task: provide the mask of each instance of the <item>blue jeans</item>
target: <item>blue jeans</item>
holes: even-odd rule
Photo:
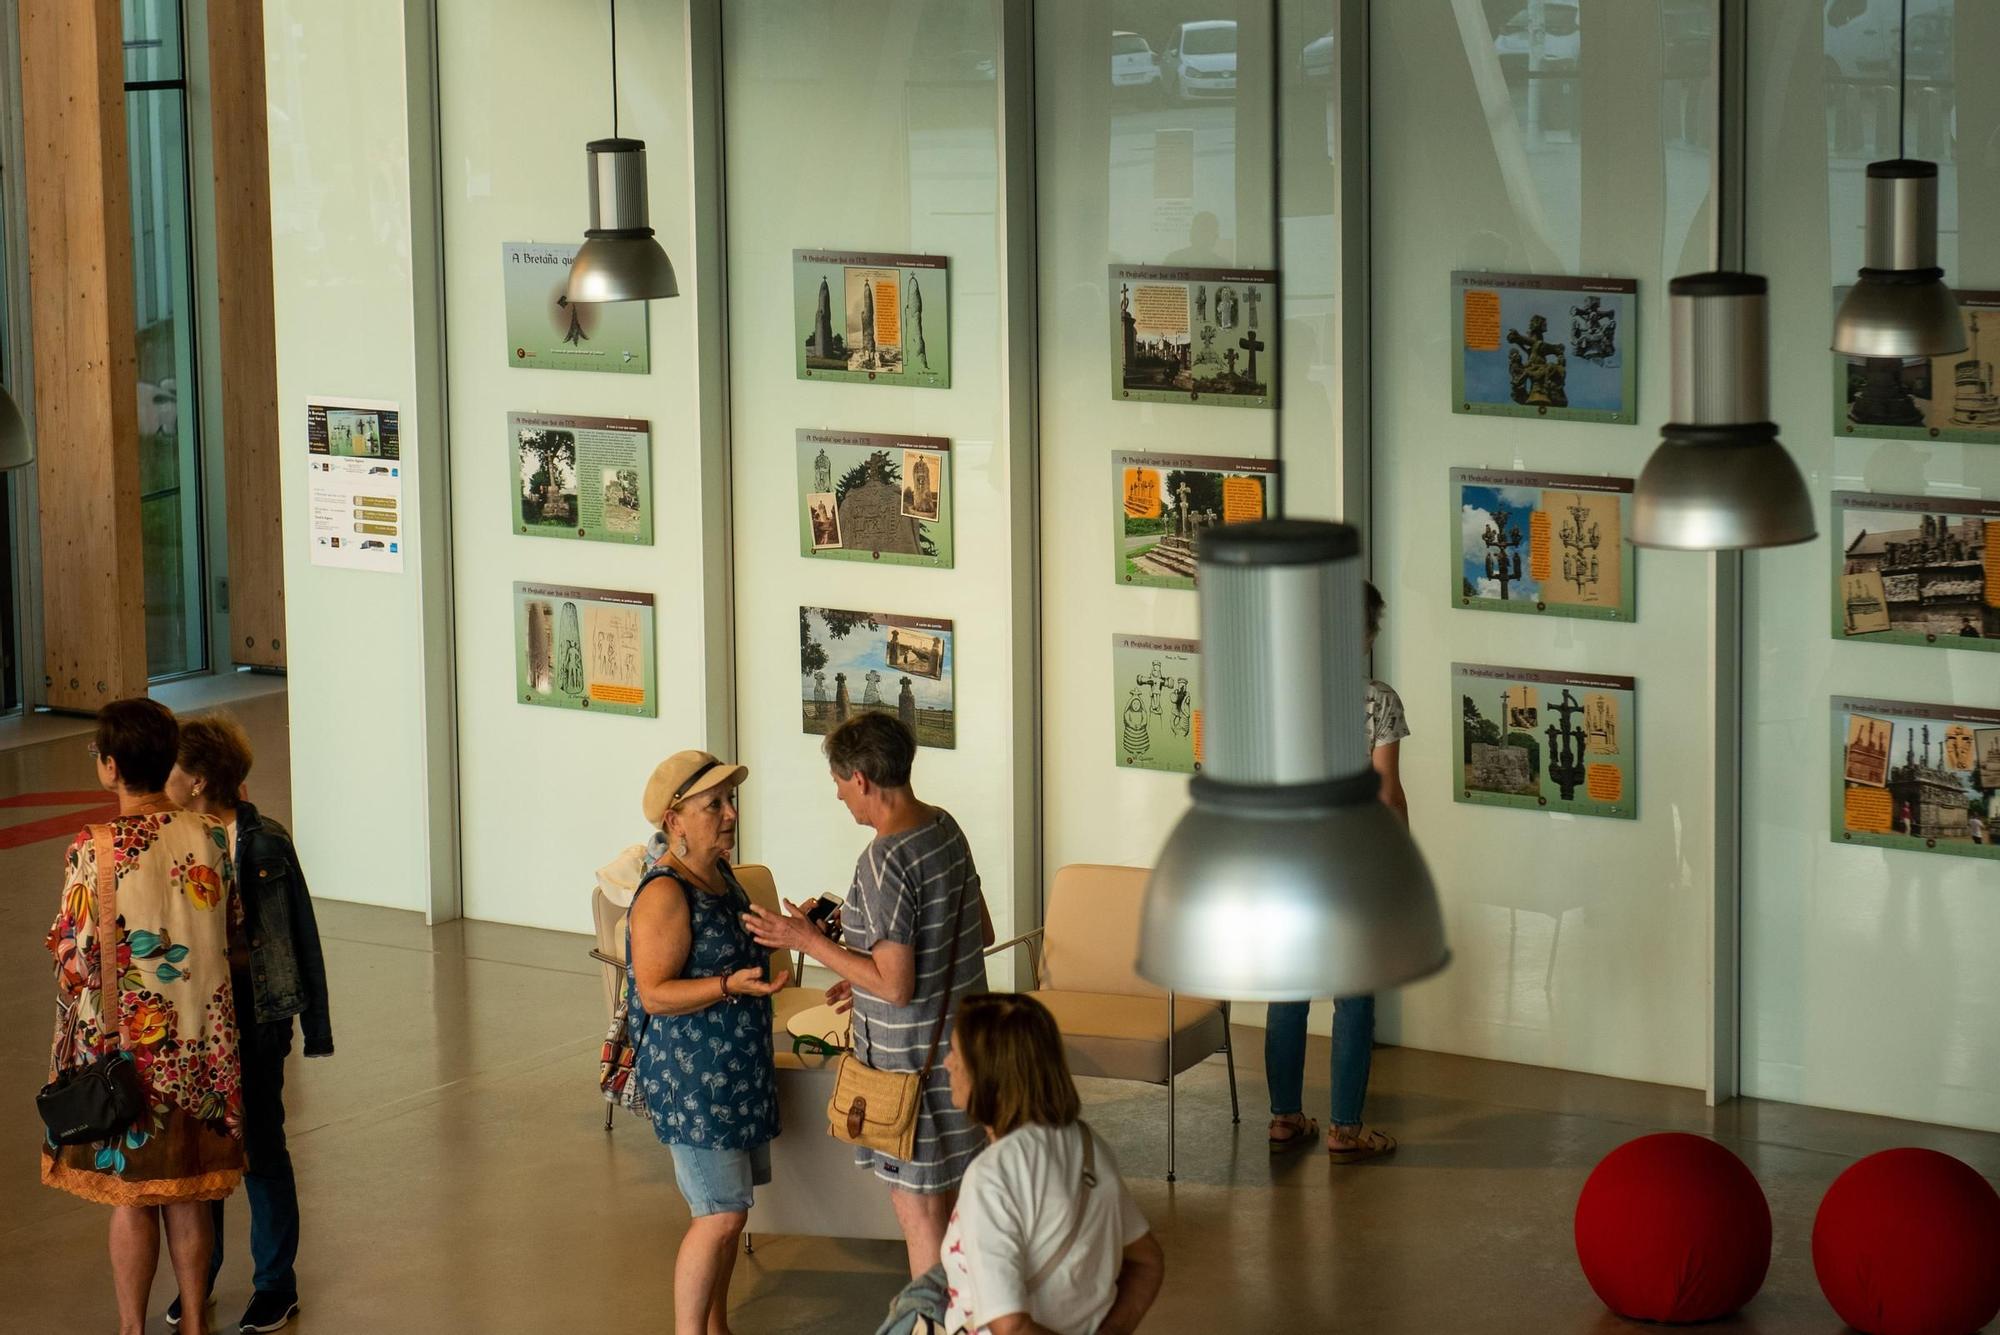
[[[1336,1000],[1332,1030],[1331,1079],[1331,1122],[1337,1126],[1361,1125],[1372,1056],[1375,998],[1371,995]],[[1265,1063],[1273,1117],[1302,1113],[1304,1070],[1309,1002],[1271,1003],[1267,1012]]]
[[[715,1149],[679,1144],[669,1144],[677,1185],[695,1218],[721,1213],[746,1213],[753,1205],[753,1187],[769,1184],[772,1176],[770,1143],[766,1142],[747,1149]]]
[[[294,1266],[298,1249],[300,1221],[296,1187],[284,1129],[283,1085],[285,1060],[292,1046],[294,1023],[289,1019],[243,1027],[241,1053],[245,1143],[247,1163],[244,1184],[252,1214],[251,1239],[255,1290],[288,1298],[297,1298]],[[224,1201],[216,1200],[211,1208],[215,1239],[210,1270],[211,1292],[224,1260]]]

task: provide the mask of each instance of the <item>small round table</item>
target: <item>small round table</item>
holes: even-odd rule
[[[850,1027],[851,1013],[838,1011],[831,1005],[822,1004],[799,1011],[789,1018],[786,1025],[788,1032],[795,1038],[809,1038],[830,1044],[843,1050],[851,1048]]]

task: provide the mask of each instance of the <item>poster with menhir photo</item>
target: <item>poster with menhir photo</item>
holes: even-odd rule
[[[1832,636],[1842,640],[2000,652],[2000,500],[1893,495],[1846,491],[1834,493],[1833,506],[1838,525],[1838,542],[1833,545]]]
[[[927,388],[949,388],[952,378],[949,261],[943,256],[804,249],[793,251],[793,357],[797,379]]]
[[[522,704],[604,714],[658,717],[654,643],[654,598],[649,594],[526,582],[514,583],[515,697]]]
[[[1271,410],[1277,406],[1275,382],[1281,323],[1275,270],[1112,265],[1109,271],[1112,394],[1115,399]]]
[[[919,746],[955,749],[955,728],[953,623],[949,620],[873,612],[800,606],[799,621],[802,731],[820,737],[861,712],[878,712],[896,716],[915,736]]]
[[[1634,556],[1626,525],[1634,481],[1623,478],[1456,468],[1451,471],[1452,604],[1458,608],[1624,621],[1634,620]]]
[[[1901,439],[1934,439],[1979,444],[2000,444],[2000,309],[2000,291],[1959,291],[1954,293],[1965,332],[1965,349],[1936,357],[1864,358],[1834,353],[1834,429],[1844,435]],[[1838,288],[1833,295],[1836,309],[1850,289]]]
[[[1834,697],[1831,702],[1833,773],[1830,831],[1833,842],[2000,860],[2000,710],[1853,697]]]

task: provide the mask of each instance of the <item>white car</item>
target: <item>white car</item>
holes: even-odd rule
[[[1162,77],[1159,59],[1143,36],[1131,32],[1117,31],[1112,33],[1111,58],[1111,81],[1114,89],[1137,90],[1158,87]]]
[[[1203,20],[1182,23],[1175,44],[1167,53],[1169,91],[1178,97],[1191,100],[1209,97],[1233,98],[1236,86],[1237,50],[1237,26],[1234,20]]]

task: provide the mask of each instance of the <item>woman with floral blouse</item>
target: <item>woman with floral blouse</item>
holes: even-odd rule
[[[57,969],[58,1013],[51,1064],[52,1075],[120,1051],[136,1063],[146,1111],[123,1133],[98,1143],[42,1147],[42,1181],[83,1199],[111,1206],[110,1249],[122,1335],[141,1332],[163,1226],[184,1306],[181,1335],[207,1335],[206,1296],[211,1238],[208,1203],[233,1192],[243,1172],[238,1039],[230,971],[232,947],[241,944],[241,909],[223,826],[213,819],[177,809],[162,791],[176,758],[178,729],[172,713],[152,700],[136,699],[110,703],[99,713],[92,751],[100,784],[118,798],[119,814],[106,825],[87,828],[70,847],[60,909],[47,939]],[[117,1016],[104,1014],[100,988],[102,953],[98,907],[99,848],[109,848],[114,867],[111,922]]]

